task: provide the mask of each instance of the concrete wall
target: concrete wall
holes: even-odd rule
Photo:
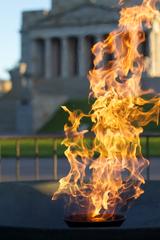
[[[33,115],[32,109],[32,105],[31,103],[25,104],[20,103],[22,102],[17,102],[16,109],[16,132],[22,134],[31,134],[33,131],[33,122],[32,113]]]
[[[46,11],[42,10],[38,10],[40,11],[24,11],[22,14],[22,30],[27,30],[29,26],[33,25],[34,23],[35,22],[40,19],[46,16]]]
[[[0,111],[1,115],[0,120],[0,134],[7,133],[15,133],[16,131],[16,102],[11,100],[5,99],[1,99],[0,104]]]
[[[17,99],[11,97],[10,94],[4,96],[0,98],[0,111],[1,115],[0,120],[0,134],[28,134],[32,133],[32,107],[31,103],[25,103]]]
[[[88,3],[98,5],[103,5],[109,7],[118,7],[119,5],[119,0],[68,0],[70,1],[64,0],[52,0],[52,11],[57,12],[62,12],[70,9],[76,7],[80,6],[79,5]],[[128,1],[124,1],[124,5],[127,6],[131,6],[135,4],[139,4],[143,1],[139,0],[130,0]]]
[[[111,7],[113,6],[117,6],[118,4],[118,0],[68,0],[70,1],[62,0],[52,0],[52,10],[56,12],[62,12],[69,9],[76,7],[77,7],[82,4],[91,3],[89,4],[103,5]]]

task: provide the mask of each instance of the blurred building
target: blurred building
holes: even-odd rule
[[[119,17],[119,8],[118,1],[114,0],[60,0],[52,0],[52,9],[48,12],[43,11],[25,12],[23,13],[22,36],[22,56],[21,61],[27,63],[30,72],[37,88],[48,93],[66,95],[70,97],[82,97],[88,95],[88,82],[86,78],[88,71],[92,68],[93,58],[91,52],[91,48],[95,42],[103,40],[106,35],[116,27]],[[146,31],[146,42],[143,44],[142,49],[146,59],[147,70],[148,74],[155,77],[160,75],[160,54],[158,54],[156,50],[160,33],[160,29],[155,22],[153,31],[150,32]],[[135,3],[135,0],[130,2]]]
[[[89,85],[87,79],[87,74],[93,63],[93,57],[90,50],[94,43],[104,39],[117,25],[119,17],[119,9],[118,0],[51,0],[51,11],[25,11],[22,15],[21,42],[21,63],[19,67],[11,71],[13,83],[13,89],[9,99],[14,99],[13,116],[14,120],[10,129],[20,133],[27,133],[35,131],[41,127],[58,107],[61,104],[68,98],[82,98],[87,97],[89,90]],[[155,21],[153,29],[145,32],[146,37],[146,41],[142,48],[145,57],[148,75],[145,78],[160,76],[160,55],[157,50],[157,47],[160,42],[160,29],[159,24]],[[160,82],[157,78],[156,81],[144,81],[144,86],[156,88],[160,92]],[[12,118],[10,118],[4,127],[0,118],[0,131],[6,129]],[[127,1],[130,4],[137,0]],[[10,100],[12,106],[13,101]]]
[[[27,63],[28,69],[37,88],[41,91],[53,94],[65,95],[69,97],[86,97],[88,94],[89,85],[87,79],[87,74],[93,63],[93,57],[91,53],[91,48],[95,42],[102,40],[106,34],[115,28],[118,18],[118,9],[111,6],[110,1],[102,0],[95,1],[91,0],[71,0],[67,1],[63,0],[52,0],[52,9],[48,12],[41,11],[37,12],[23,12],[22,37],[22,57],[21,61]]]

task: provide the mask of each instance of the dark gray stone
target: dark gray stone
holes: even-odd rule
[[[125,223],[121,227],[115,228],[99,228],[73,229],[68,227],[64,222],[63,200],[51,201],[51,192],[54,192],[57,187],[57,184],[52,182],[14,183],[4,183],[0,185],[0,211],[1,215],[0,222],[0,235],[6,237],[2,239],[9,239],[11,236],[17,239],[41,239],[83,239],[81,238],[90,239],[136,239],[155,238],[159,239],[160,235],[160,213],[159,209],[160,203],[160,182],[154,181],[146,184],[144,188],[145,192],[141,198],[135,202],[134,206],[130,209]]]

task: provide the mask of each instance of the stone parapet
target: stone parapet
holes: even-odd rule
[[[41,10],[37,11],[37,10],[35,11],[24,11],[22,14],[22,31],[23,31],[27,30],[30,26],[34,25],[35,22],[41,19],[45,18],[48,13],[47,11]]]
[[[118,0],[97,0],[99,1],[95,0],[68,0],[70,1],[62,0],[52,0],[52,10],[55,14],[56,13],[64,12],[79,6],[83,4],[100,5],[110,7],[117,7],[118,5]]]

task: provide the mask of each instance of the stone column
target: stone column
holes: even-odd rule
[[[68,76],[69,58],[68,60],[68,41],[67,37],[63,37],[61,40],[61,75],[63,78],[67,78]]]
[[[35,77],[39,74],[38,63],[38,57],[39,59],[38,54],[38,44],[36,40],[34,39],[33,38],[31,45],[31,63],[32,61],[31,66],[31,73],[33,77]]]
[[[85,76],[86,74],[87,69],[86,66],[87,57],[86,54],[86,42],[84,36],[80,36],[78,39],[78,58],[79,72],[79,76]]]
[[[52,74],[52,59],[53,61],[52,56],[52,41],[49,37],[48,39],[45,39],[45,79],[49,80],[50,79],[53,77]]]
[[[157,50],[160,44],[160,29],[159,22],[155,20],[154,25],[153,23],[153,28],[150,34],[150,72],[149,70],[150,74],[154,77],[156,77],[160,76],[160,52]]]

